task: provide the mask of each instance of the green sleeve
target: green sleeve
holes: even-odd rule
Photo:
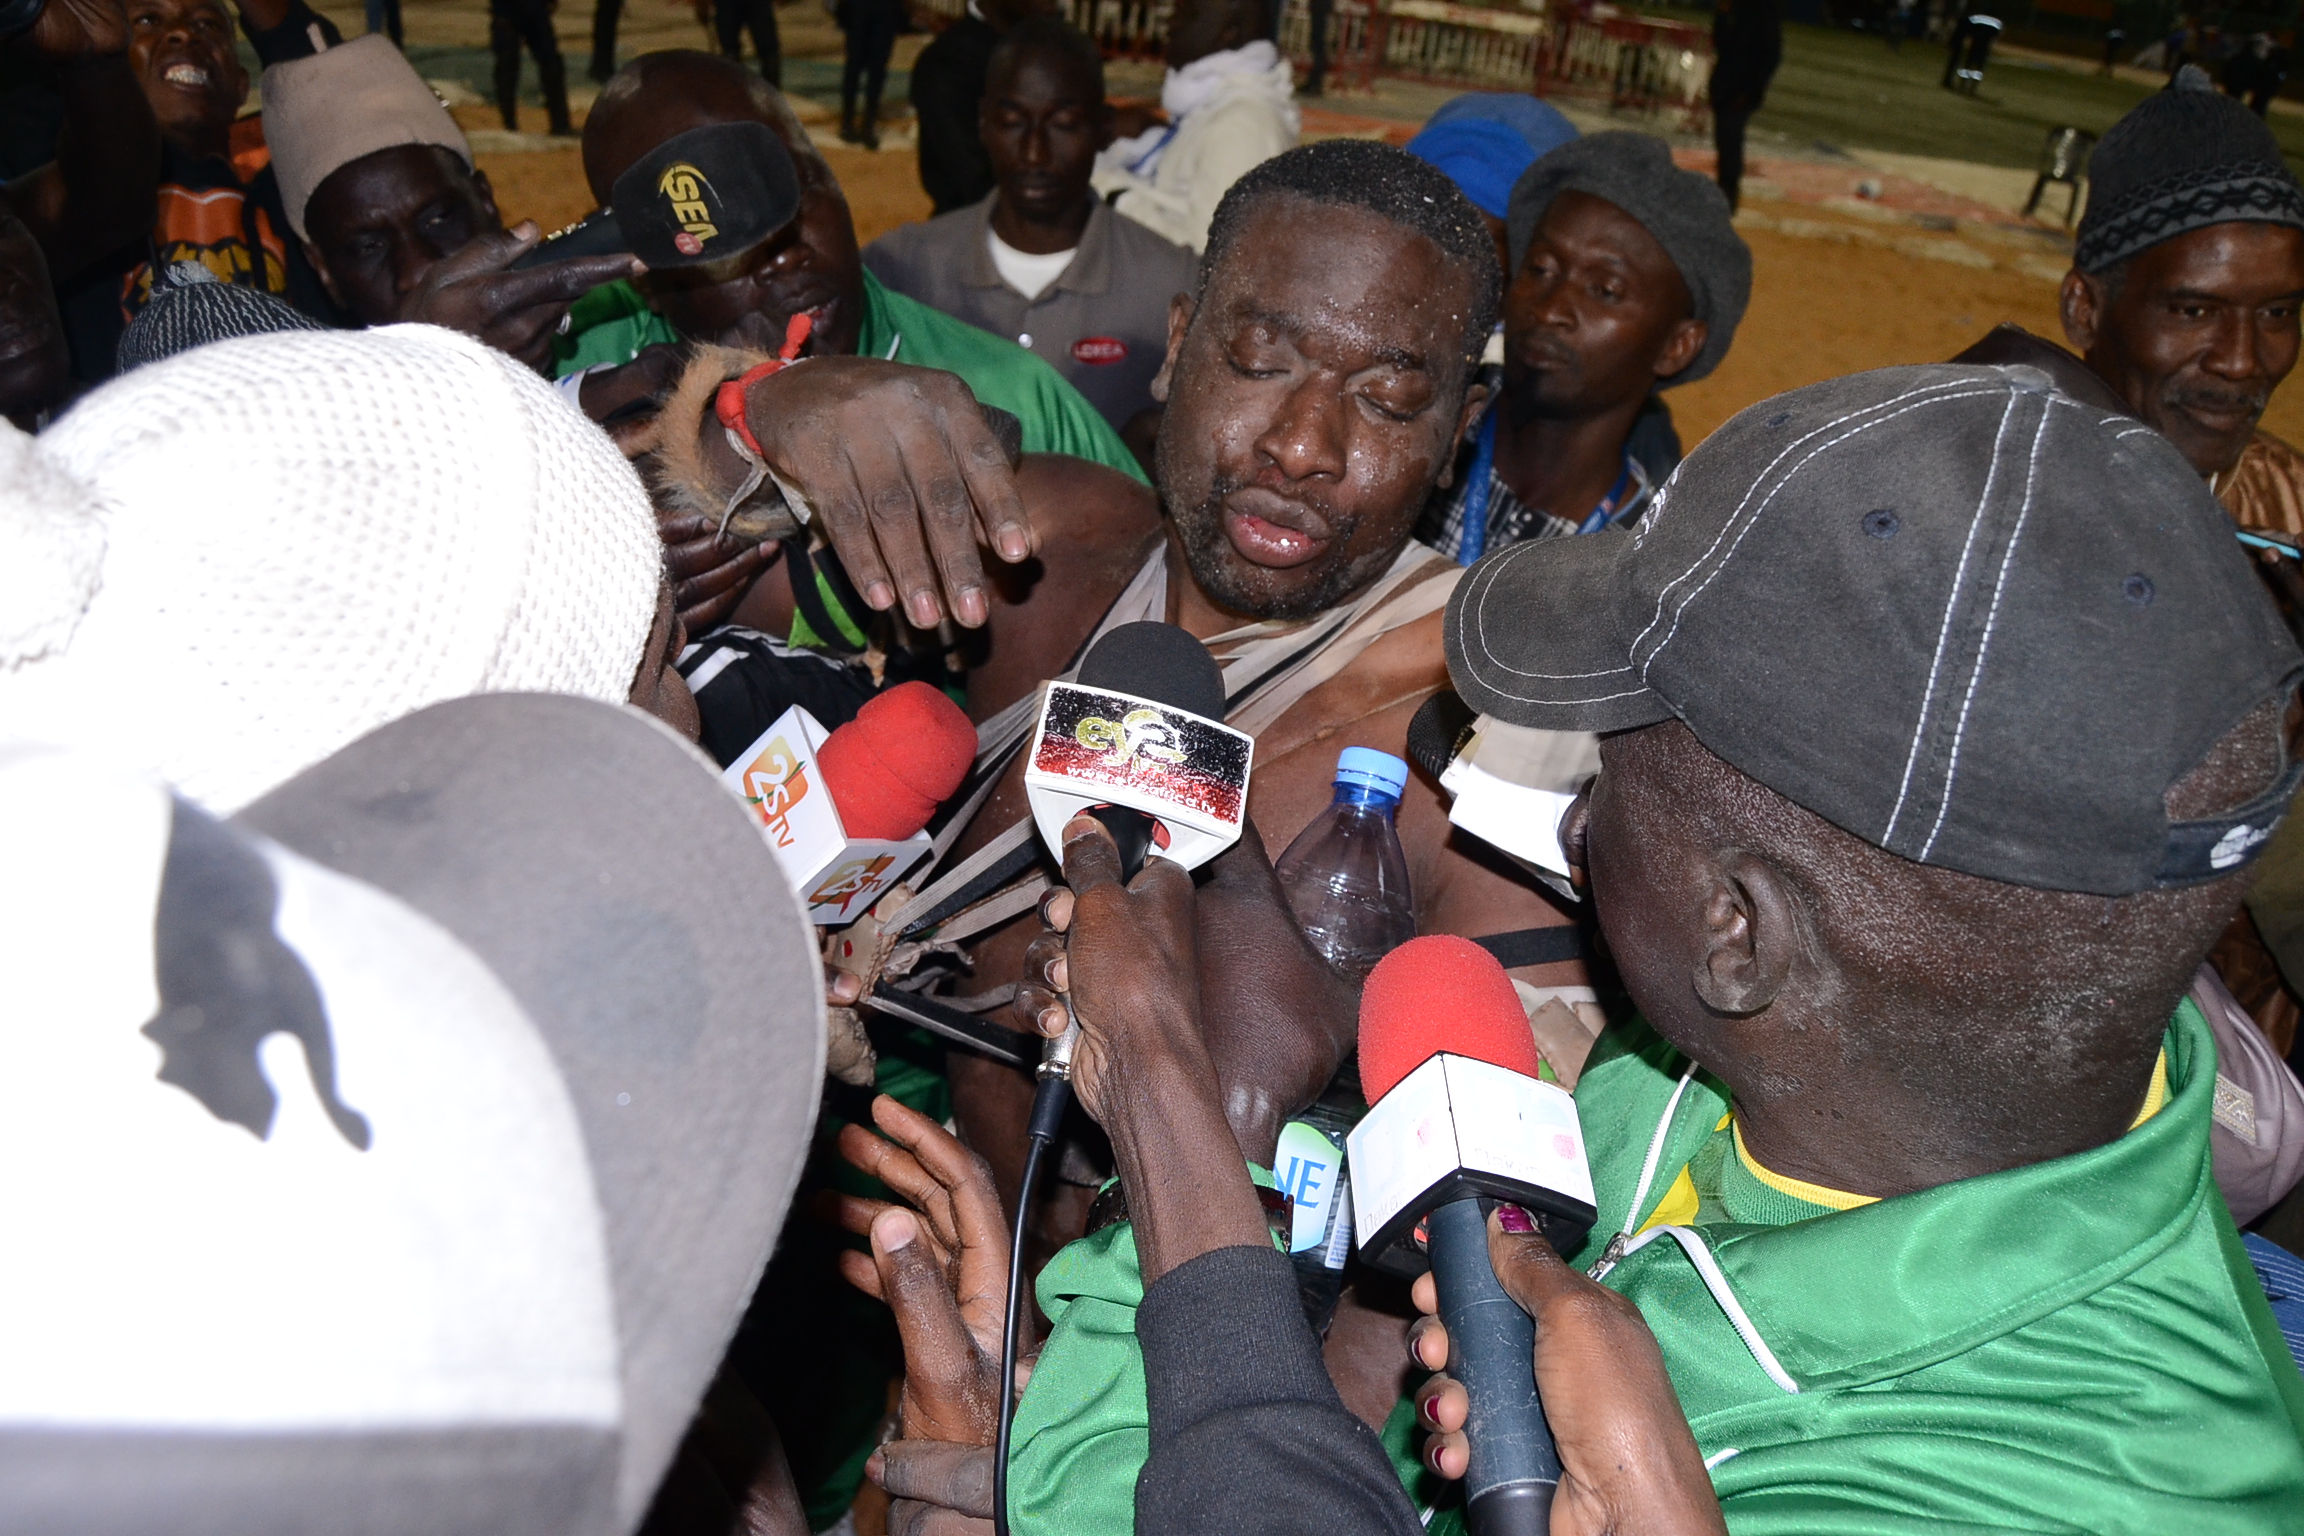
[[[633,284],[622,280],[594,289],[570,307],[568,332],[553,339],[553,377],[560,378],[594,365],[629,363],[645,346],[681,340],[674,328],[656,313]]]
[[[1024,421],[1023,444],[1026,452],[1066,454],[1096,462],[1119,471],[1142,483],[1149,483],[1140,463],[1108,422],[1052,367],[1033,357],[1039,368],[1034,390],[1042,397],[1039,411],[1019,414]]]

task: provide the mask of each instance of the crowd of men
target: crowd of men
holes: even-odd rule
[[[1357,986],[1306,940],[1273,862],[1328,806],[1340,750],[1406,754],[1412,720],[1444,693],[1566,800],[1557,884],[1451,824],[1451,791],[1419,768],[1395,813],[1417,928],[1499,950],[1547,1077],[1574,1093],[1599,1220],[1557,1249],[1517,1205],[1490,1218],[1495,1277],[1537,1324],[1533,1369],[1562,1463],[1555,1531],[2290,1530],[2304,1504],[2304,1262],[2253,1230],[2304,1178],[2304,1090],[2289,1067],[2304,960],[2304,834],[2282,819],[2303,775],[2304,455],[2258,425],[2304,342],[2304,190],[2262,120],[2190,68],[2103,136],[2061,301],[2065,344],[2002,326],[1967,351],[1756,400],[1700,444],[1682,444],[1668,395],[1730,357],[1756,278],[1734,223],[1743,130],[1775,64],[1772,6],[1723,6],[1717,175],[1687,171],[1656,136],[1578,128],[1531,95],[1466,95],[1406,143],[1299,142],[1295,73],[1250,0],[1178,0],[1157,117],[1116,109],[1095,44],[1043,8],[986,0],[924,52],[911,80],[933,217],[862,245],[837,176],[781,93],[773,6],[721,7],[723,53],[654,51],[615,67],[615,5],[603,5],[580,147],[605,245],[507,224],[465,135],[381,22],[355,40],[298,0],[54,0],[0,11],[62,110],[52,156],[0,187],[0,801],[0,949],[46,1009],[21,1032],[105,1040],[46,1097],[119,1089],[108,1125],[161,1107],[170,1149],[228,1214],[169,1228],[195,1284],[231,1293],[251,1256],[397,1319],[363,1355],[357,1314],[239,1341],[248,1301],[220,1307],[200,1347],[256,1362],[212,1405],[155,1334],[121,1329],[86,1375],[28,1369],[0,1393],[0,1523],[12,1529],[307,1529],[312,1500],[404,1509],[374,1529],[706,1532],[850,1529],[867,1480],[901,1533],[1472,1530],[1459,1488],[1478,1438],[1434,1291],[1357,1264],[1318,1307],[1274,1241],[1272,1176],[1287,1128],[1315,1102],[1358,1114]],[[966,708],[980,751],[914,884],[1002,866],[1031,813],[1022,743],[1043,685],[1138,620],[1204,642],[1254,754],[1246,836],[1191,877],[1158,857],[1131,879],[1100,822],[905,944],[867,924],[803,935],[750,820],[714,782],[797,704],[828,729],[921,680]],[[397,1210],[385,1284],[300,1268],[247,1235],[306,1220],[245,1156],[248,1142],[315,1160],[310,1209]],[[417,1082],[459,1068],[429,1034],[394,1077],[393,1012],[494,1021],[456,1132],[434,1149]],[[1051,1179],[1028,1188],[1029,1055],[1076,1020],[1084,1034]],[[849,0],[841,137],[872,144],[898,6]],[[577,132],[546,7],[496,0],[504,121],[531,46],[555,132]],[[978,1051],[868,1006],[895,979],[1016,1045]],[[76,928],[128,954],[94,1002],[69,986]],[[33,1225],[22,1274],[73,1263],[71,1228]],[[69,1158],[83,1199],[142,1189],[112,1161]],[[485,1187],[501,1163],[520,1201],[432,1200],[422,1178]],[[1003,1296],[1026,1282],[1017,1381],[1002,1381]],[[36,795],[113,829],[80,831],[85,879]],[[465,1268],[489,1306],[439,1328]],[[339,1165],[379,1148],[400,1196]]]

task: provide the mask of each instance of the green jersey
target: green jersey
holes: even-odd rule
[[[1881,1201],[1849,1202],[1758,1170],[1736,1147],[1727,1089],[1638,1022],[1604,1034],[1576,1087],[1601,1220],[1572,1262],[1590,1271],[1621,1229],[1636,1237],[1602,1282],[1635,1300],[1650,1323],[1735,1535],[1972,1530],[2304,1532],[2304,1390],[2214,1184],[2207,1149],[2216,1057],[2207,1024],[2187,1000],[2166,1034],[2160,1107],[2115,1142],[2085,1153]],[[1010,1466],[1020,1532],[1099,1536],[1129,1529],[1146,1416],[1131,1314],[1141,1296],[1132,1247],[1108,1232],[1066,1251],[1042,1278],[1041,1291],[1094,1298],[1093,1328],[1056,1323],[1024,1401],[1063,1402],[1070,1415],[1035,1414]],[[1461,1533],[1460,1510],[1418,1464],[1412,1410],[1404,1401],[1386,1427],[1385,1444],[1436,1533]],[[1660,1155],[1647,1170],[1649,1146],[1670,1108]]]
[[[862,274],[864,303],[857,354],[955,373],[983,403],[1005,409],[1020,418],[1024,452],[1065,454],[1098,462],[1144,482],[1142,467],[1104,418],[1049,364],[1013,342],[978,329],[888,289],[867,271]],[[590,366],[626,364],[647,346],[683,339],[630,283],[620,281],[592,291],[570,309],[570,332],[555,341],[554,372],[562,377]]]

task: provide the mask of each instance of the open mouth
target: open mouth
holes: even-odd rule
[[[178,63],[168,66],[162,73],[162,80],[168,84],[188,89],[205,90],[213,85],[214,77],[210,71],[196,64],[188,63]]]

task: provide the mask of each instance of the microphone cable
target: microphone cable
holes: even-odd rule
[[[1029,1215],[1044,1161],[1070,1102],[1069,1063],[1066,1059],[1061,1076],[1044,1063],[1028,1126],[1028,1147],[1020,1184],[1018,1208],[1012,1230],[1001,1357],[993,1491],[995,1536],[1010,1536],[1008,1509],[1008,1471],[1016,1393],[1015,1380],[1024,1290],[1025,1246]]]

